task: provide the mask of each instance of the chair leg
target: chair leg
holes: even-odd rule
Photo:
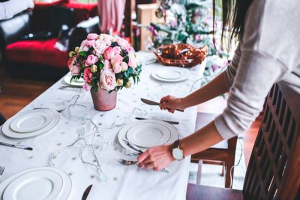
[[[231,183],[230,174],[230,170],[232,167],[233,165],[234,167],[234,159],[228,159],[226,163],[226,169],[225,184],[225,188],[233,188],[229,186],[231,185],[229,184],[233,185]],[[234,168],[231,170],[232,174],[231,174],[233,178],[234,172]]]
[[[196,184],[199,185],[201,184],[201,176],[202,170],[203,160],[199,160],[198,164],[198,168],[197,177]]]
[[[222,171],[221,176],[224,176],[225,172],[226,164],[224,160],[222,163]]]

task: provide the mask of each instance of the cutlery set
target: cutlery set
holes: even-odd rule
[[[141,97],[141,101],[148,105],[160,105],[160,103],[150,100],[142,98]],[[177,110],[175,111],[184,112],[184,110],[175,109]]]
[[[1,166],[0,167],[0,180],[1,178],[3,173],[5,169],[5,167]]]
[[[26,150],[32,151],[33,149],[34,148],[30,147],[23,145],[18,145],[12,144],[1,142],[0,141],[0,145],[14,148]]]

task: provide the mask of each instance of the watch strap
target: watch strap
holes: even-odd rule
[[[179,144],[179,139],[177,140],[173,143],[173,149],[178,148],[180,149]]]

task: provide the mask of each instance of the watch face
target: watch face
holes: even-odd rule
[[[178,148],[173,149],[173,153],[172,151],[173,156],[176,160],[180,160],[183,159],[183,151]]]

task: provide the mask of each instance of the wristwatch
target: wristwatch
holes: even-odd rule
[[[176,140],[173,145],[173,147],[172,154],[175,159],[179,161],[183,160],[184,159],[184,155],[183,151],[180,147],[179,144],[179,140]]]

